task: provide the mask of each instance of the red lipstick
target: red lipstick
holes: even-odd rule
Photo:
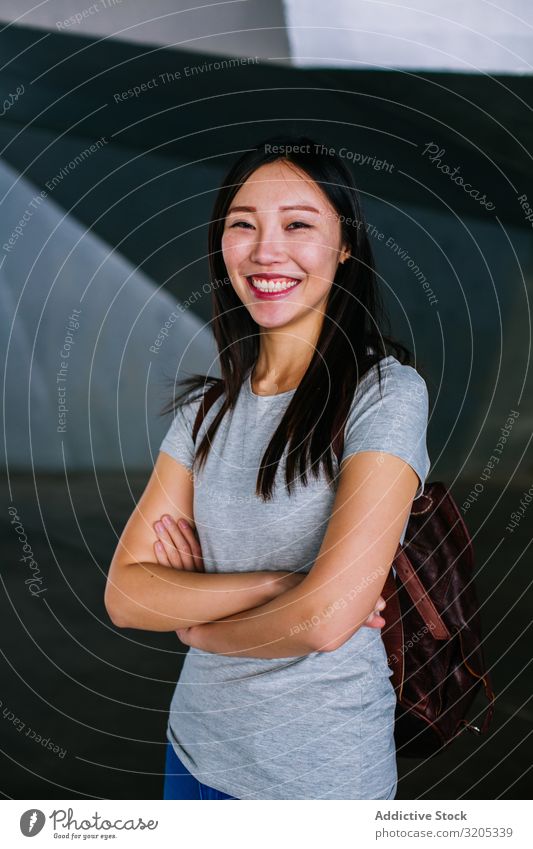
[[[245,277],[250,289],[253,293],[255,297],[261,300],[275,300],[282,299],[295,290],[301,281],[301,279],[293,276],[280,273],[259,273]],[[295,281],[296,285],[290,286],[289,288],[270,292],[262,291],[253,284],[252,279],[254,278],[268,280],[284,280]]]

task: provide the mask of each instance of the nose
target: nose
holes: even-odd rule
[[[256,237],[253,243],[250,255],[251,262],[260,265],[268,265],[277,261],[283,261],[286,257],[286,252],[284,244],[282,232],[278,227],[272,226],[260,226],[256,231]]]

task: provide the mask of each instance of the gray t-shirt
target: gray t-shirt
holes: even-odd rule
[[[393,727],[396,700],[380,630],[362,627],[336,651],[273,659],[230,656],[189,648],[170,707],[167,736],[184,765],[200,781],[238,799],[394,799],[397,777]],[[206,571],[299,570],[308,573],[318,555],[333,506],[338,480],[330,485],[322,471],[319,480],[309,473],[306,488],[297,481],[292,496],[287,495],[284,479],[285,453],[277,470],[272,501],[264,503],[254,492],[260,460],[295,390],[269,396],[254,395],[247,372],[235,409],[224,416],[203,469],[195,470],[194,517],[201,544]],[[416,497],[421,493],[430,465],[426,444],[428,398],[425,380],[411,367],[390,356],[382,360],[382,397],[379,391],[376,366],[364,375],[356,390],[345,429],[343,458],[366,449],[398,455],[412,466],[421,481]],[[191,470],[194,453],[192,427],[200,401],[196,399],[179,408],[160,448]],[[220,397],[209,411],[197,435],[197,446],[223,401]]]

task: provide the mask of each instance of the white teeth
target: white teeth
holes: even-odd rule
[[[290,289],[297,285],[301,281],[293,281],[285,280],[275,281],[252,277],[251,278],[253,286],[261,291],[268,292],[275,292]]]

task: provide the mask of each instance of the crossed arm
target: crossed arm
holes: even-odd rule
[[[289,657],[337,649],[364,624],[383,625],[383,620],[371,613],[379,606],[380,596],[418,485],[418,477],[412,468],[400,458],[389,454],[367,451],[349,457],[343,461],[332,515],[318,556],[309,573],[304,576],[283,572],[260,572],[227,574],[169,570],[167,566],[144,562],[121,567],[121,589],[133,602],[129,615],[111,614],[125,608],[111,601],[113,593],[110,589],[105,606],[116,625],[154,630],[176,630],[185,644],[214,653],[265,658]],[[174,478],[179,464],[169,459]],[[164,513],[154,504],[156,519]],[[196,555],[190,555],[193,570]]]
[[[222,620],[178,631],[181,640],[191,646],[216,653],[267,658],[296,656],[315,651],[329,651],[337,649],[363,625],[381,625],[386,623],[378,616],[372,617],[376,607],[383,609],[384,603],[380,596],[397,549],[402,530],[408,517],[419,480],[413,469],[399,457],[378,452],[362,452],[343,461],[333,512],[319,554],[311,570],[298,586],[286,591],[276,600]]]
[[[183,519],[190,520],[193,510],[193,484],[188,470],[164,452],[160,452],[148,483],[121,535],[109,569],[104,598],[105,608],[116,627],[161,631],[171,631],[200,623],[210,622],[269,602],[301,580],[301,576],[284,571],[237,573],[204,573],[201,564],[201,551],[191,526],[184,533],[184,548],[179,559],[179,567],[168,569],[171,564],[164,555],[163,539],[168,538],[168,533],[159,534],[157,528],[161,516],[172,513],[176,521]]]

